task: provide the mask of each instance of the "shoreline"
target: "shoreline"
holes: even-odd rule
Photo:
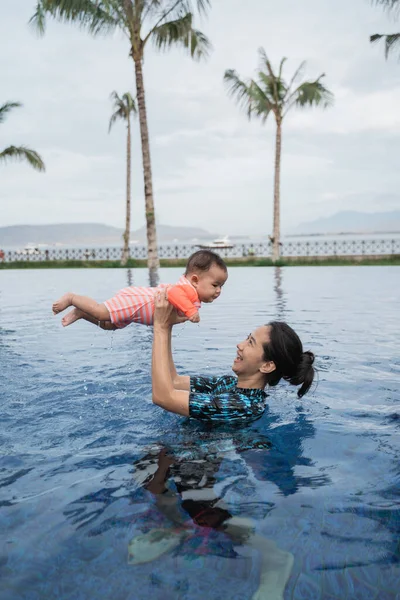
[[[267,266],[271,267],[284,266],[400,266],[400,254],[393,255],[370,255],[348,256],[320,256],[298,257],[284,257],[274,264],[270,258],[245,257],[235,258],[223,257],[228,267],[242,266],[261,267]],[[65,260],[0,262],[0,269],[8,270],[39,269],[96,268],[147,268],[147,259],[129,259],[126,265],[122,266],[119,260]],[[187,259],[160,259],[160,268],[186,266]]]

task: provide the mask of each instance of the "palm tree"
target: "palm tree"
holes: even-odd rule
[[[385,53],[386,60],[393,51],[398,49],[400,52],[400,33],[395,33],[393,34],[375,34],[370,36],[370,42],[373,43],[379,42],[382,40],[384,41]],[[374,0],[375,4],[381,5],[389,11],[398,12],[400,11],[400,0]]]
[[[282,59],[277,73],[275,73],[265,51],[261,48],[259,52],[261,64],[257,80],[242,81],[234,70],[227,70],[223,76],[229,92],[246,111],[249,119],[253,116],[259,117],[265,123],[269,114],[273,113],[276,123],[276,135],[275,158],[274,190],[273,229],[272,241],[273,245],[272,259],[275,263],[280,257],[280,174],[282,131],[282,122],[287,113],[294,107],[301,108],[309,106],[319,106],[326,107],[332,104],[333,95],[322,83],[323,75],[312,81],[306,81],[295,87],[295,83],[299,80],[305,65],[304,61],[299,67],[288,85],[282,77],[283,69],[286,58]]]
[[[44,171],[45,167],[43,160],[37,152],[24,146],[9,146],[0,153],[0,162],[5,162],[10,159],[26,160],[35,170]],[[22,107],[22,104],[18,102],[8,102],[0,106],[0,124],[4,122],[7,115],[13,108]]]
[[[370,36],[371,43],[377,42],[383,39],[385,48],[385,56],[387,60],[391,52],[397,48],[400,50],[400,33],[395,34],[375,34]]]
[[[125,231],[123,235],[124,243],[123,251],[121,261],[121,265],[126,265],[129,255],[130,222],[131,214],[131,128],[130,117],[137,114],[136,103],[129,92],[123,94],[121,99],[115,91],[110,95],[115,105],[113,105],[114,111],[110,119],[109,126],[109,133],[113,125],[117,120],[121,119],[125,121],[127,125],[127,173],[126,196],[126,218]]]
[[[160,265],[158,258],[149,138],[143,77],[143,61],[145,48],[150,40],[157,49],[166,50],[175,45],[186,47],[193,59],[199,59],[207,55],[210,45],[208,39],[199,31],[193,27],[194,8],[200,13],[205,12],[211,0],[37,0],[35,15],[30,19],[40,33],[44,33],[46,14],[59,21],[76,22],[94,35],[121,29],[128,38],[131,56],[134,62],[137,98],[141,137],[148,250],[148,266],[152,271]]]

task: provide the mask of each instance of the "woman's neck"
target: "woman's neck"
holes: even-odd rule
[[[263,389],[266,387],[266,383],[265,376],[260,373],[253,375],[239,375],[237,382],[237,387],[245,389]]]

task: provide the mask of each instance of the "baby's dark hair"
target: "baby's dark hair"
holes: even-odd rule
[[[201,250],[197,251],[189,257],[186,267],[185,275],[189,275],[195,272],[205,272],[209,271],[212,266],[215,265],[220,268],[225,272],[227,272],[227,267],[225,263],[221,257],[216,253],[209,250]]]
[[[315,371],[313,366],[315,355],[309,351],[304,352],[301,340],[292,328],[286,322],[280,322],[274,321],[267,324],[269,331],[269,341],[263,345],[264,351],[264,360],[275,362],[276,370],[268,375],[268,384],[274,386],[278,384],[281,378],[285,379],[292,385],[301,386],[297,393],[299,399],[308,392],[313,382]]]

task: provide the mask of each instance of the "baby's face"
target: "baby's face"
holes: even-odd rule
[[[222,288],[228,277],[228,273],[216,265],[212,265],[212,267],[206,272],[197,275],[192,282],[197,291],[200,301],[206,303],[210,303],[217,299],[221,293]]]

